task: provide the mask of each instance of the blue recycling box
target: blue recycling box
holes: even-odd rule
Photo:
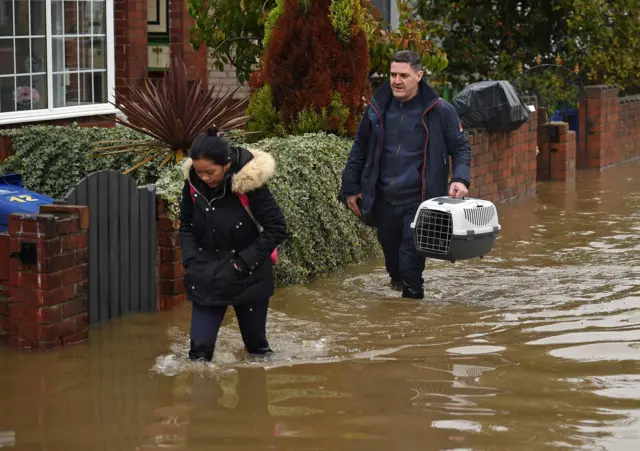
[[[8,231],[8,220],[10,215],[14,213],[38,213],[41,205],[52,204],[55,200],[49,197],[29,190],[23,187],[22,182],[22,176],[19,174],[9,174],[7,175],[0,175],[0,233]]]

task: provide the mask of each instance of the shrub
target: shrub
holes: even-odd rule
[[[370,95],[368,78],[369,60],[367,37],[362,28],[359,0],[316,0],[301,3],[297,0],[282,0],[276,9],[271,12],[268,19],[268,45],[262,58],[259,73],[252,77],[251,85],[253,92],[252,105],[266,101],[260,88],[270,85],[272,106],[278,114],[279,123],[284,125],[287,133],[298,133],[316,130],[353,135],[362,114],[365,99]],[[260,118],[252,114],[253,128],[257,129]],[[279,134],[276,129],[270,128],[261,131]],[[345,110],[348,114],[344,121]]]
[[[313,277],[331,272],[349,265],[364,261],[378,255],[379,249],[374,230],[366,227],[336,199],[347,152],[351,148],[352,140],[331,135],[320,133],[282,138],[270,138],[245,146],[250,149],[257,149],[269,152],[277,162],[276,176],[269,185],[282,209],[288,223],[288,238],[279,248],[279,261],[275,268],[276,281],[279,286],[306,282]],[[180,168],[167,168],[163,181],[163,196],[174,200],[170,207],[176,212],[184,183]],[[232,141],[242,144],[238,139],[231,137]]]
[[[213,126],[223,130],[242,129],[248,118],[245,114],[248,98],[235,99],[234,94],[240,87],[221,95],[222,85],[211,87],[207,90],[203,89],[203,80],[198,79],[190,86],[187,70],[183,55],[172,55],[170,65],[161,82],[153,85],[148,78],[139,86],[129,86],[129,96],[120,100],[117,106],[126,116],[126,120],[116,116],[115,121],[119,124],[148,136],[143,140],[116,140],[96,143],[99,155],[112,155],[130,152],[145,156],[138,164],[129,169],[125,173],[131,172],[150,161],[155,161],[161,166],[171,163],[178,163],[185,157],[197,135]]]
[[[351,139],[320,133],[282,138],[269,138],[246,146],[271,153],[277,162],[276,175],[270,186],[287,218],[289,237],[279,249],[280,260],[275,270],[278,286],[305,282],[315,276],[322,275],[376,256],[379,250],[374,231],[362,225],[336,198],[347,153],[352,143]],[[107,169],[123,171],[135,162],[130,154],[101,158],[90,157],[91,143],[99,139],[138,139],[137,134],[123,127],[103,128],[29,126],[13,130],[2,130],[0,133],[12,137],[16,154],[0,165],[0,172],[6,171],[22,173],[28,188],[55,198],[63,198],[70,188],[91,172]],[[184,184],[182,165],[158,167],[148,163],[131,175],[139,185],[156,182],[158,195],[168,200],[171,213],[177,214]],[[240,144],[247,137],[233,132],[228,139]]]
[[[289,237],[279,250],[281,260],[276,267],[276,278],[279,285],[305,282],[312,277],[331,272],[350,264],[358,263],[377,255],[379,249],[374,230],[366,227],[336,199],[347,154],[353,140],[320,133],[282,138],[269,138],[249,146],[272,154],[277,163],[276,175],[270,186],[287,219]]]
[[[265,131],[267,136],[273,134],[278,135],[282,135],[286,134],[286,128],[280,124],[278,114],[273,105],[273,98],[271,88],[268,84],[255,91],[252,97],[246,113],[254,119],[246,125],[248,130],[254,132],[261,132],[259,136],[265,138]]]
[[[144,157],[129,153],[97,158],[92,153],[93,142],[104,140],[139,140],[148,138],[141,134],[122,127],[107,128],[99,127],[81,127],[75,124],[71,126],[49,126],[41,125],[27,126],[14,129],[0,130],[0,135],[7,136],[12,139],[15,154],[7,160],[0,163],[0,173],[9,173],[13,172],[22,174],[25,186],[32,190],[61,200],[72,187],[88,174],[99,170],[112,169],[123,172]],[[131,175],[140,186],[155,181],[157,170],[153,165],[147,164]]]

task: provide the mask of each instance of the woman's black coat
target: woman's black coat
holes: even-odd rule
[[[226,180],[217,189],[211,189],[202,182],[193,169],[191,160],[187,160],[185,167],[185,182],[181,206],[180,227],[187,298],[195,304],[203,306],[224,306],[248,302],[264,302],[274,293],[273,269],[270,254],[286,237],[286,220],[266,183],[275,173],[275,162],[269,154],[259,151],[251,151],[241,148],[233,148],[232,164]],[[263,230],[260,234],[256,225],[241,203],[237,193],[244,193],[248,196],[250,208],[256,221],[262,226]]]

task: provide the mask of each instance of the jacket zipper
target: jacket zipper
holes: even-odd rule
[[[200,195],[207,203],[210,208],[212,206],[211,205],[214,201],[222,199],[226,194],[226,182],[223,188],[223,192],[221,196],[213,198],[214,199],[209,200],[204,196],[202,194],[195,186],[191,181],[189,175],[189,183],[196,193]]]
[[[400,138],[396,154],[396,159],[395,164],[396,162],[395,174],[394,178],[390,185],[394,184],[399,174],[399,155],[400,153],[403,136],[403,120],[404,118],[403,103],[400,103],[400,107],[402,111],[401,113],[400,134]]]
[[[427,155],[429,139],[429,131],[427,126],[425,122],[425,117],[428,112],[435,107],[435,106],[440,99],[437,99],[434,103],[425,110],[422,116],[422,122],[425,129],[426,135],[426,139],[424,148],[423,153],[423,160],[422,183],[422,201],[425,202],[425,176],[427,164]]]
[[[378,157],[378,162],[380,159],[382,154],[384,143],[384,127],[383,125],[381,116],[372,104],[368,101],[367,102],[367,103],[372,109],[377,116],[380,122],[381,132],[381,138],[382,138],[380,143]]]

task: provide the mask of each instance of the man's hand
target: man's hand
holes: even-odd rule
[[[361,217],[361,213],[357,204],[358,200],[362,199],[362,194],[358,194],[353,196],[349,196],[345,199],[347,200],[347,204],[357,217]]]
[[[464,197],[468,195],[468,190],[464,184],[460,182],[453,182],[450,186],[449,192],[449,196],[456,199]]]

